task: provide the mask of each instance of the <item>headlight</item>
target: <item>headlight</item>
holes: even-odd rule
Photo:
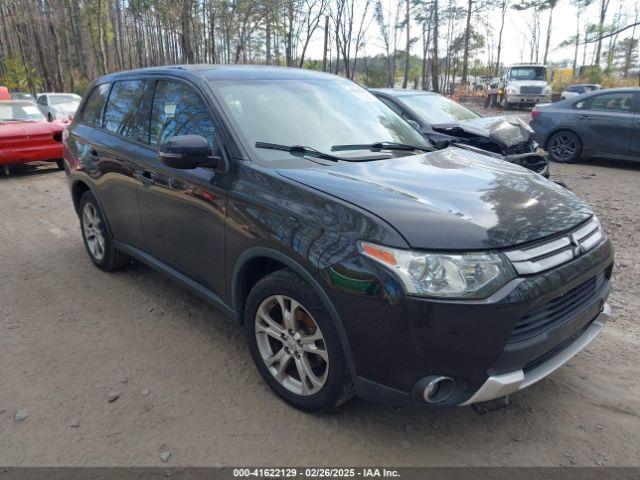
[[[547,94],[548,95],[552,93],[552,88],[550,86],[546,86],[543,90],[543,94]]]
[[[366,242],[359,242],[359,250],[361,254],[383,265],[397,274],[404,286],[407,293],[422,296],[457,298],[484,298],[492,294],[516,276],[514,269],[504,255],[496,253],[447,254],[418,252],[381,246]]]
[[[518,89],[514,87],[509,87],[507,90],[507,94],[516,94],[518,93]]]

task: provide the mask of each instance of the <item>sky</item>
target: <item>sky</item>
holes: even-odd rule
[[[520,12],[510,8],[507,13],[503,34],[502,63],[508,64],[530,60],[530,48],[525,40],[531,36],[529,26],[532,22],[532,14],[528,12]],[[548,62],[557,62],[573,58],[573,47],[559,48],[559,43],[576,34],[577,11],[568,0],[560,0],[553,13],[552,29]],[[610,23],[619,11],[627,15],[621,22],[621,27],[633,22],[636,9],[640,9],[640,0],[611,0],[605,23]],[[368,55],[384,52],[383,45],[379,37],[379,30],[376,23],[372,22],[367,32],[366,51]],[[591,23],[597,23],[600,0],[596,0],[585,11],[580,19],[583,31],[587,17]],[[309,58],[322,58],[323,43],[322,38],[323,32],[319,30],[309,48]],[[539,59],[542,63],[547,28],[548,13],[544,11],[541,16],[541,34]],[[493,29],[496,37],[500,26],[500,12],[496,9],[485,15]],[[421,41],[417,40],[412,47],[412,54],[421,55]],[[487,62],[487,54],[486,51],[475,54],[479,58]],[[587,60],[591,55],[595,44],[590,44],[587,49]],[[382,0],[385,13],[392,0]],[[402,34],[398,47],[404,49],[404,38]],[[582,48],[580,46],[578,64],[582,64]],[[620,39],[631,34],[631,29],[620,35]],[[446,24],[441,24],[441,35],[445,34]],[[640,28],[637,29],[636,38],[640,33]],[[464,27],[460,21],[459,29]],[[511,4],[518,2],[511,0]]]

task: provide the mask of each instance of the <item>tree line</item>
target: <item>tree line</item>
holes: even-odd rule
[[[611,69],[621,64],[626,75],[637,60],[638,41],[634,24],[638,25],[638,8],[630,13],[622,10],[622,0],[613,16],[609,12],[612,0],[569,0],[576,13],[576,34],[568,39],[552,39],[554,12],[560,0],[403,0],[383,2],[379,0],[3,0],[0,5],[0,82],[17,91],[83,91],[93,78],[115,71],[159,65],[183,63],[248,64],[280,65],[329,71],[374,86],[403,86],[441,91],[456,84],[469,85],[472,77],[497,75],[502,61],[505,22],[511,14],[527,15],[526,30],[520,33],[522,60],[546,63],[554,43],[574,47],[573,67],[576,72],[578,63]],[[312,41],[323,42],[322,58],[310,58],[309,49]],[[598,3],[598,18],[586,18],[585,12],[594,1]],[[624,39],[615,30],[634,28]],[[372,50],[385,52],[372,55]]]

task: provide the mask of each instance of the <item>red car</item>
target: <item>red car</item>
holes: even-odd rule
[[[62,136],[66,125],[60,122],[48,122],[44,116],[33,102],[27,101],[0,101],[0,164],[7,175],[9,165],[26,163],[36,161],[55,161],[60,169],[63,169],[63,159]]]

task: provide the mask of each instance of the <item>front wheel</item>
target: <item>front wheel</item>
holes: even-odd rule
[[[312,287],[292,271],[285,269],[270,274],[259,281],[250,292],[245,309],[245,328],[250,351],[258,370],[271,389],[287,402],[300,409],[310,411],[331,411],[352,397],[353,386],[337,331],[329,314]]]
[[[547,143],[547,148],[550,158],[554,161],[560,163],[572,163],[579,159],[580,155],[581,155],[582,145],[580,138],[574,133],[567,131],[562,131],[554,134],[550,137]]]
[[[107,226],[103,215],[95,197],[89,190],[82,195],[79,206],[81,230],[85,247],[93,263],[101,269],[107,271],[115,270],[122,267],[128,263],[129,257],[125,254],[114,247],[112,238]]]

